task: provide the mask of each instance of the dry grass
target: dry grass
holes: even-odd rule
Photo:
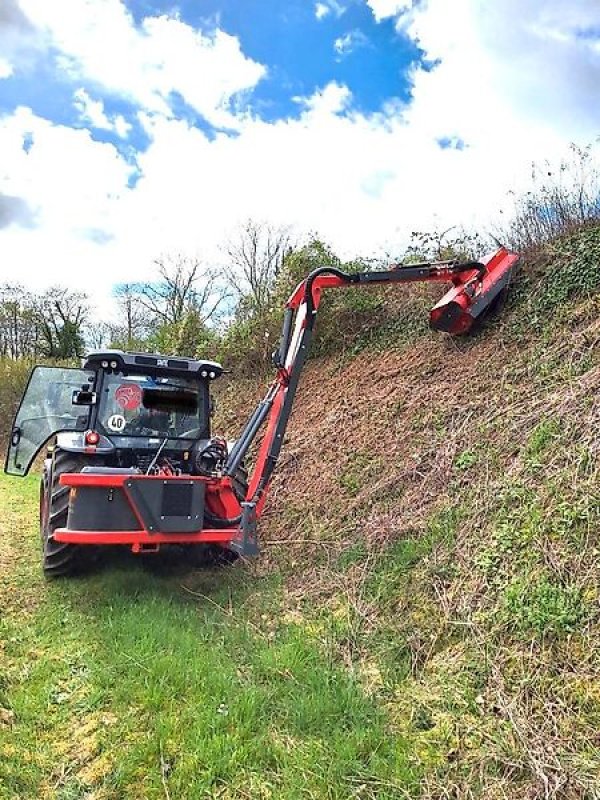
[[[570,155],[557,163],[543,162],[532,165],[530,188],[525,194],[515,197],[514,213],[506,230],[501,231],[500,238],[516,250],[530,254],[539,250],[561,236],[578,231],[587,224],[597,225],[600,215],[600,169],[598,163],[598,141],[582,148],[572,143]]]

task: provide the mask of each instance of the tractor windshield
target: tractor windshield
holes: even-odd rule
[[[184,378],[115,374],[105,374],[99,397],[97,424],[110,436],[124,436],[184,438],[202,438],[207,427],[205,393],[204,387],[197,381]]]

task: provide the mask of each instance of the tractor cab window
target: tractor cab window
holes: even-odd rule
[[[206,413],[205,390],[199,382],[184,378],[116,374],[105,374],[100,395],[97,423],[111,437],[117,436],[186,438],[197,439],[204,435],[206,427]]]

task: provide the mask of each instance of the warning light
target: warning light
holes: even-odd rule
[[[91,430],[86,432],[85,437],[85,444],[89,446],[95,446],[99,443],[100,439],[100,435],[96,432]]]

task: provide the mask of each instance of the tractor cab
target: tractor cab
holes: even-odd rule
[[[12,428],[5,469],[10,474],[25,476],[39,451],[55,435],[62,450],[94,457],[94,462],[110,467],[136,468],[145,472],[155,458],[158,447],[165,462],[175,472],[191,472],[199,444],[210,441],[210,382],[222,374],[222,367],[214,362],[150,354],[127,353],[116,350],[91,352],[80,368],[36,366],[32,373]]]

